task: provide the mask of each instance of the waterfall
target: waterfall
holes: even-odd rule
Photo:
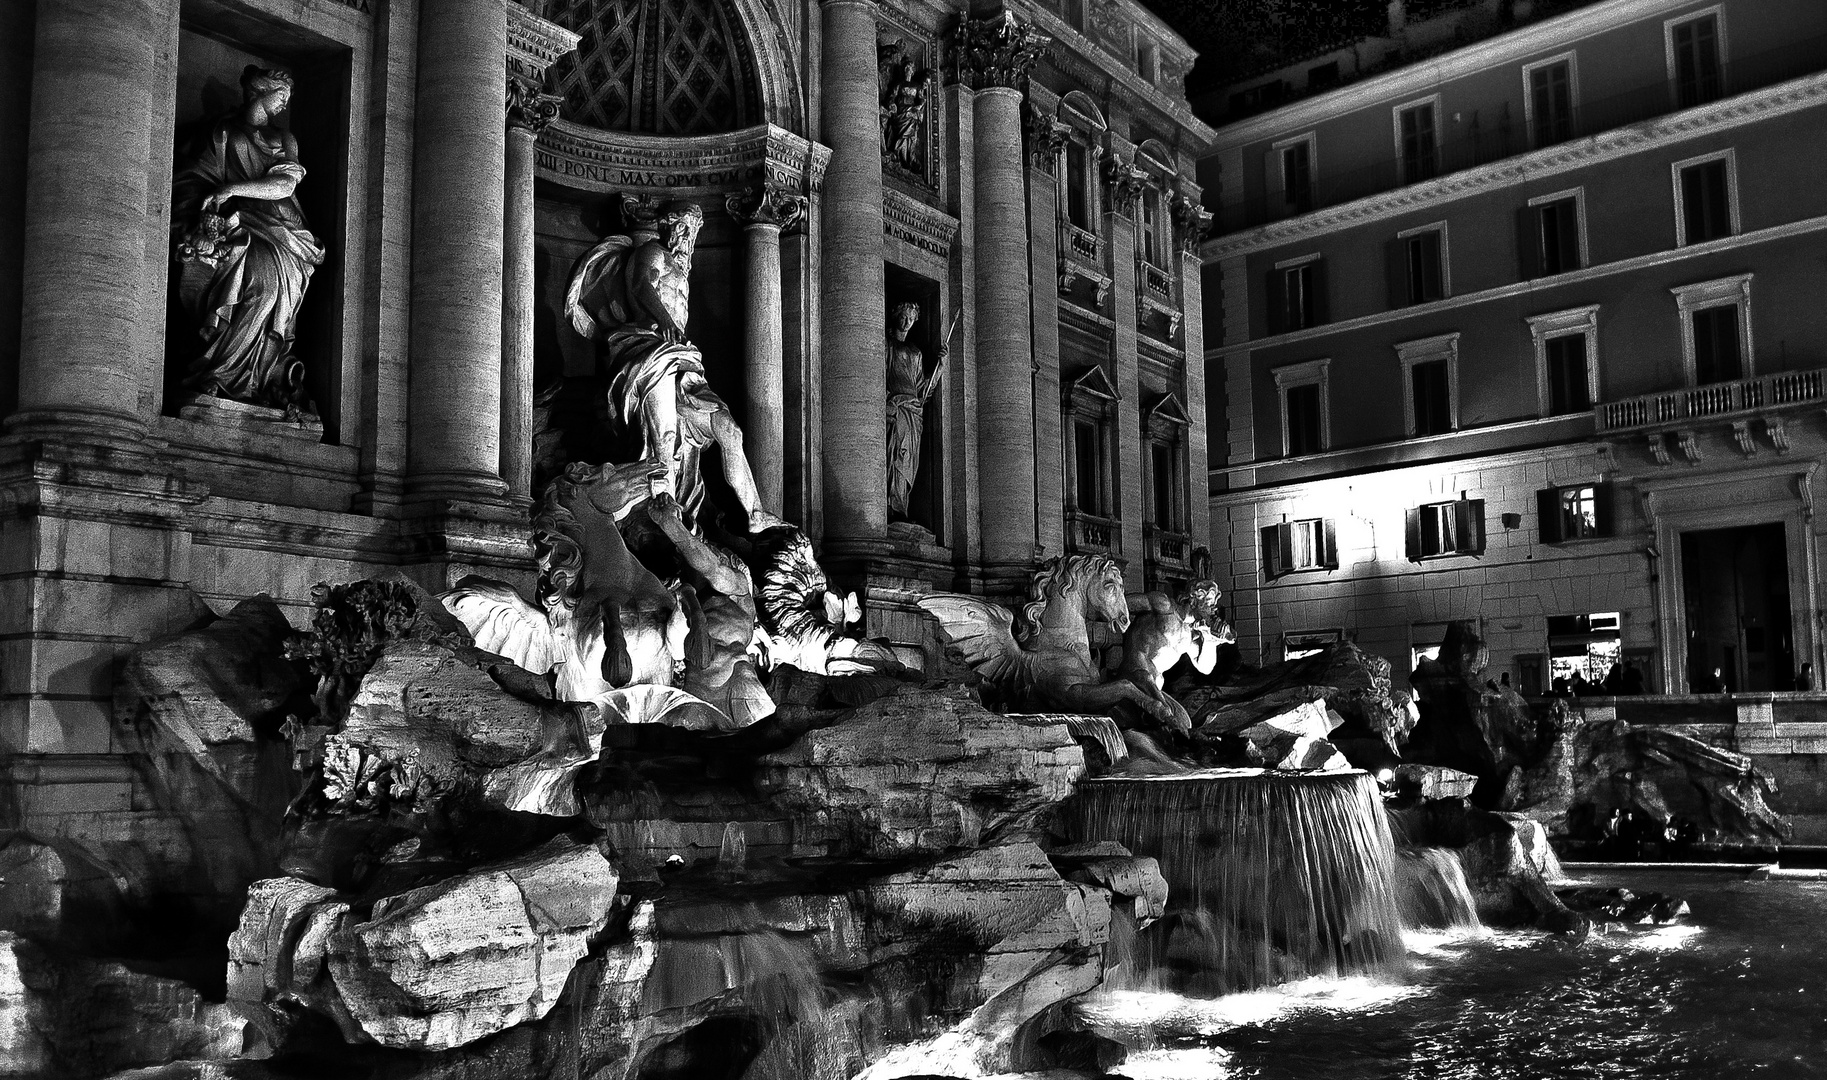
[[[1170,889],[1168,916],[1133,935],[1116,933],[1111,956],[1129,955],[1124,969],[1110,972],[1110,986],[1213,995],[1252,989],[1310,976],[1389,972],[1406,968],[1402,924],[1393,888],[1396,855],[1374,778],[1363,772],[1270,773],[1259,770],[1208,770],[1179,776],[1102,778],[1086,781],[1062,808],[1061,823],[1075,841],[1116,840],[1134,853],[1157,858]]]
[[[1396,888],[1399,909],[1405,926],[1416,929],[1474,930],[1482,926],[1457,853],[1448,849],[1426,847],[1401,850],[1398,855]]]

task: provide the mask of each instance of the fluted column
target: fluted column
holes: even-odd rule
[[[531,501],[532,413],[534,352],[535,266],[535,145],[539,133],[558,115],[561,97],[540,93],[536,83],[510,75],[507,82],[508,108],[505,156],[504,225],[502,281],[501,419],[499,473],[513,502]]]
[[[883,195],[875,9],[873,0],[822,0],[821,138],[833,150],[823,183],[821,215],[823,330],[822,345],[823,515],[826,541],[884,541],[887,523],[886,456],[886,405],[887,401],[885,275],[882,251]]]
[[[506,14],[501,4],[458,0],[421,0],[415,140],[408,466],[408,501],[500,501],[507,488],[499,477],[501,432],[505,130],[503,119],[503,59],[506,49]]]
[[[985,569],[1025,569],[1034,561],[1036,538],[1036,489],[1031,463],[1034,457],[1033,347],[1030,323],[1029,243],[1022,140],[1021,88],[1047,39],[1005,12],[996,16],[963,20],[958,30],[959,78],[976,91],[973,107],[974,222],[979,434],[981,460],[987,463],[1022,463],[1024,467],[987,468],[982,478],[979,508]]]
[[[792,227],[804,214],[806,199],[767,185],[727,197],[726,210],[743,226],[746,239],[745,369],[748,410],[744,430],[747,454],[764,508],[779,514],[783,507],[785,447],[785,386],[780,237],[783,229]]]
[[[23,240],[23,276],[18,410],[7,422],[8,431],[28,436],[78,432],[84,441],[132,442],[146,430],[139,408],[141,389],[162,357],[149,355],[148,320],[164,318],[165,280],[148,281],[148,242],[165,243],[164,222],[148,223],[149,184],[170,184],[168,174],[151,175],[151,146],[170,134],[155,130],[159,51],[177,17],[176,0],[39,0],[35,25]]]

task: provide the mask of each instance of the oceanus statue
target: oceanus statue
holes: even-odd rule
[[[1124,677],[1102,682],[1091,652],[1088,624],[1093,619],[1107,621],[1120,632],[1129,629],[1131,618],[1120,567],[1107,556],[1074,554],[1051,559],[1033,576],[1019,636],[1012,611],[979,598],[960,594],[937,594],[920,599],[919,605],[938,619],[944,638],[958,648],[980,677],[1017,706],[1110,715],[1125,702],[1164,725],[1177,722],[1172,708]]]

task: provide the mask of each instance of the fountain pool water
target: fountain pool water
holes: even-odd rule
[[[1111,985],[1213,995],[1253,989],[1319,975],[1392,974],[1403,969],[1402,926],[1394,891],[1395,851],[1375,780],[1364,772],[1274,773],[1226,768],[1166,776],[1100,778],[1084,782],[1062,810],[1061,824],[1076,841],[1117,841],[1138,855],[1156,857],[1169,887],[1169,915],[1128,939],[1113,934]]]
[[[1209,1000],[1159,992],[1113,991],[1084,1003],[1080,1017],[1095,1029],[1130,1046],[1130,1059],[1116,1070],[1133,1080],[1313,1080],[1336,1077],[1371,1080],[1514,1078],[1521,1080],[1708,1080],[1744,1076],[1785,1080],[1827,1076],[1827,988],[1819,980],[1827,955],[1827,881],[1757,880],[1718,871],[1651,872],[1619,869],[1584,875],[1578,883],[1674,893],[1689,900],[1693,915],[1681,924],[1661,927],[1601,927],[1584,943],[1537,931],[1409,934],[1410,971],[1406,975],[1321,978]]]

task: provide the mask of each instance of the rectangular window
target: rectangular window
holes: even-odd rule
[[[1731,210],[1730,167],[1727,159],[1719,158],[1679,169],[1679,183],[1681,199],[1682,244],[1695,244],[1731,235],[1733,231]]]
[[[1308,570],[1337,569],[1338,563],[1335,525],[1332,519],[1306,519],[1267,526],[1260,529],[1265,576],[1271,579],[1289,573]]]
[[[1316,453],[1324,449],[1324,434],[1320,384],[1313,383],[1292,387],[1285,391],[1284,406],[1287,410],[1288,454],[1294,456]]]
[[[1450,383],[1447,359],[1416,362],[1410,369],[1411,389],[1414,412],[1415,435],[1422,436],[1446,433],[1453,430],[1450,400]]]
[[[1402,238],[1407,288],[1406,293],[1407,303],[1411,305],[1444,299],[1443,230],[1431,229]]]
[[[1586,334],[1581,333],[1548,338],[1544,344],[1549,381],[1551,414],[1558,415],[1591,410]]]
[[[1573,138],[1573,110],[1571,61],[1558,61],[1529,69],[1529,80],[1531,133],[1536,147],[1547,147]]]
[[[1068,141],[1066,148],[1066,158],[1068,219],[1071,224],[1085,230],[1091,230],[1090,187],[1086,147],[1075,141]]]
[[[1180,509],[1180,476],[1178,447],[1173,444],[1155,441],[1150,443],[1151,486],[1152,504],[1150,508],[1150,518],[1157,529],[1172,532],[1180,531],[1184,526]]]
[[[1539,534],[1543,543],[1552,543],[1614,536],[1612,486],[1606,483],[1554,487],[1538,491]]]
[[[1102,440],[1098,423],[1080,418],[1074,422],[1074,456],[1077,508],[1080,512],[1101,516],[1108,516],[1104,498]]]
[[[1150,187],[1144,191],[1142,198],[1142,227],[1144,254],[1145,261],[1152,266],[1161,267],[1164,262],[1158,235],[1162,215],[1160,194]]]
[[[1398,113],[1398,137],[1404,183],[1414,183],[1431,178],[1438,174],[1438,154],[1434,104],[1429,102],[1401,109]]]
[[[1723,86],[1718,17],[1712,13],[1674,24],[1669,27],[1669,44],[1677,107],[1689,108],[1715,100],[1722,96]]]
[[[1312,188],[1312,148],[1310,142],[1303,140],[1280,149],[1284,205],[1289,211],[1300,213],[1310,211],[1313,205]]]
[[[1456,501],[1432,504],[1409,508],[1406,512],[1406,555],[1412,561],[1446,555],[1481,555],[1485,552],[1484,500],[1461,499]]]
[[[1696,381],[1699,385],[1737,380],[1744,376],[1740,345],[1739,310],[1737,304],[1699,309],[1691,313]]]
[[[1534,206],[1539,259],[1539,273],[1543,275],[1558,274],[1581,268],[1582,263],[1579,238],[1580,226],[1577,198],[1570,197]]]
[[[1318,258],[1308,258],[1292,265],[1280,266],[1270,271],[1268,294],[1270,333],[1292,332],[1318,325],[1324,320],[1321,292],[1323,288],[1323,264]]]

